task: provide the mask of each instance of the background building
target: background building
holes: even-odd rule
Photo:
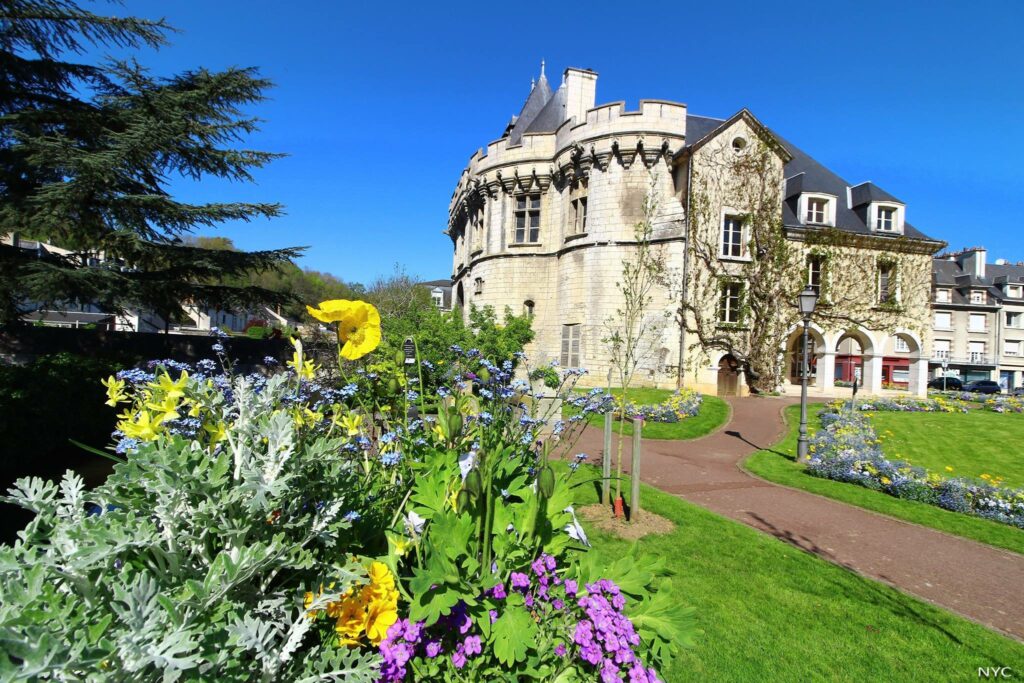
[[[952,375],[967,381],[983,379],[999,381],[1004,390],[1024,385],[1024,264],[1011,264],[1002,259],[986,264],[987,253],[984,248],[976,247],[938,256],[934,259],[933,322],[934,346],[930,365],[934,376]]]

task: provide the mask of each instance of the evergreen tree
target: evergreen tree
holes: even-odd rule
[[[166,318],[180,313],[183,303],[230,308],[288,301],[287,295],[254,285],[233,286],[222,283],[248,273],[272,270],[301,251],[295,248],[254,252],[203,249],[183,244],[181,235],[225,221],[277,217],[283,208],[275,203],[184,203],[173,198],[167,186],[175,176],[193,180],[214,177],[249,182],[251,173],[279,155],[236,147],[259,123],[241,110],[261,100],[270,83],[251,68],[232,68],[218,72],[199,69],[164,78],[154,77],[133,60],[86,64],[65,60],[93,46],[138,48],[164,45],[170,27],[163,21],[98,16],[67,0],[0,0],[0,234],[18,234],[61,246],[77,253],[44,257],[12,247],[0,247],[0,322],[16,319],[25,301],[95,303],[115,310],[130,306],[149,307]],[[87,254],[100,253],[108,267],[87,267]]]

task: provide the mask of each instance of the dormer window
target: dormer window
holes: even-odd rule
[[[938,303],[949,303],[951,299],[949,289],[937,289],[935,293],[935,301]]]
[[[799,207],[799,214],[803,223],[807,225],[822,225],[831,226],[835,225],[836,200],[834,196],[803,193],[800,197]]]
[[[879,207],[876,222],[876,229],[883,231],[892,231],[895,229],[896,213],[896,209],[893,207]]]
[[[810,198],[807,203],[806,222],[816,224],[825,224],[828,210],[828,204],[827,200],[820,198]]]
[[[975,290],[970,293],[970,302],[973,304],[985,304],[985,295],[983,291]]]
[[[903,230],[904,220],[903,216],[904,210],[901,205],[872,203],[870,206],[870,212],[868,218],[869,224],[873,231],[880,233],[893,234],[902,234]]]
[[[1011,298],[1015,298],[1017,299],[1024,298],[1024,286],[1020,285],[1007,285],[1007,296]]]

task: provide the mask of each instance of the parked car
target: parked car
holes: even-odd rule
[[[963,390],[963,383],[960,378],[953,376],[933,378],[926,386],[930,389],[958,391]]]
[[[1012,396],[1017,397],[1024,397],[1024,386],[1020,386],[1012,390]]]
[[[963,390],[965,391],[986,394],[996,394],[1001,393],[1001,388],[999,384],[992,380],[975,380],[964,385]]]

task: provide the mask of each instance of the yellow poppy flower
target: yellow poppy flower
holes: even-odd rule
[[[364,356],[377,348],[381,340],[380,315],[376,308],[367,302],[341,299],[321,302],[318,308],[307,306],[308,313],[321,322],[338,324],[337,330],[341,357],[348,360],[355,360]]]

